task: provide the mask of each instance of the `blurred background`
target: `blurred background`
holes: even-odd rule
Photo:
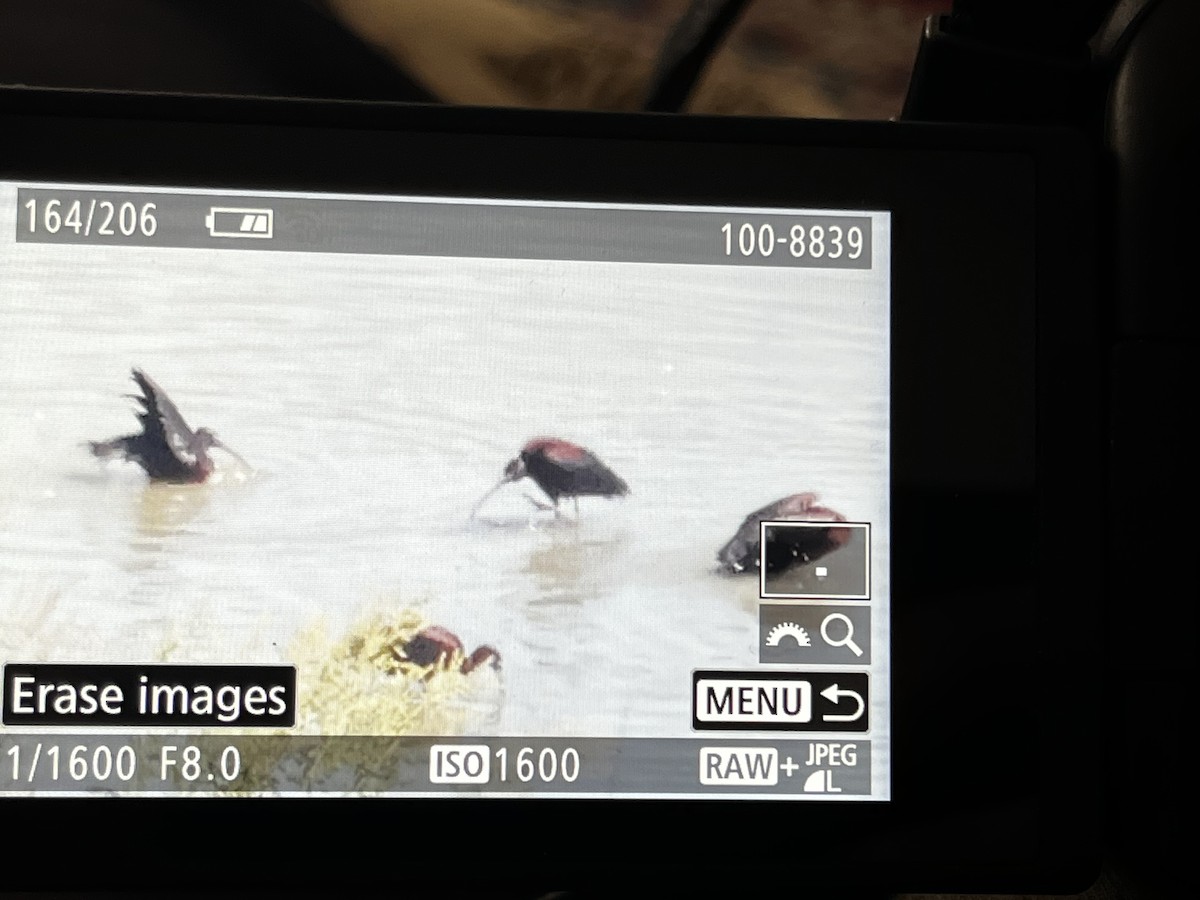
[[[695,36],[690,24],[727,17],[718,41],[699,63],[700,75],[682,108],[695,113],[865,119],[888,119],[899,115],[925,17],[950,10],[949,0],[461,0],[105,0],[0,0],[0,83],[127,90],[442,102],[451,104],[573,109],[634,110],[644,107],[671,52]]]

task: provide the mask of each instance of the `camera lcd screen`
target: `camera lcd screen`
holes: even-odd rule
[[[0,792],[8,794],[190,794],[740,798],[833,801],[889,800],[890,213],[878,210],[701,207],[0,182],[0,660],[3,664]]]

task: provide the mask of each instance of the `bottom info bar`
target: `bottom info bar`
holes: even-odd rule
[[[0,730],[0,793],[86,792],[130,794],[149,793],[385,794],[398,796],[486,792],[518,795],[705,796],[743,792],[784,796],[819,793],[864,797],[873,795],[871,743],[864,739],[835,738],[725,741],[718,738],[478,738],[474,740],[353,736],[331,737],[279,734],[82,732],[22,734]]]

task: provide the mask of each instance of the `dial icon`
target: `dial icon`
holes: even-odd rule
[[[765,642],[768,647],[778,647],[785,638],[792,638],[799,647],[811,647],[811,641],[807,632],[804,628],[793,622],[783,622],[770,629]]]

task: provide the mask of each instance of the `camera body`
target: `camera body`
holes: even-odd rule
[[[590,791],[439,789],[432,766],[467,770],[479,745],[534,771],[550,751],[557,773],[583,738],[583,768],[621,770],[625,744],[611,758],[586,741],[598,733],[316,735],[313,754],[345,740],[404,750],[386,759],[417,782],[388,789],[206,791],[250,796],[205,801],[164,788],[124,790],[10,783],[2,802],[12,830],[12,886],[68,886],[108,870],[114,885],[465,883],[806,883],[832,889],[1082,889],[1096,876],[1100,843],[1101,549],[1105,541],[1101,316],[1096,303],[1095,151],[1072,131],[1039,128],[816,123],[8,92],[0,112],[8,139],[0,180],[21,186],[12,196],[18,242],[57,245],[43,252],[69,273],[74,255],[107,254],[91,277],[132,264],[117,250],[97,249],[98,239],[19,234],[31,200],[35,228],[45,228],[46,191],[86,200],[127,189],[142,207],[153,201],[156,234],[142,232],[136,205],[127,257],[167,240],[172,190],[224,197],[210,206],[202,239],[235,242],[247,231],[287,237],[289,203],[420,197],[425,226],[465,211],[468,224],[498,216],[482,241],[456,254],[434,247],[430,278],[466,265],[461,258],[516,258],[505,228],[518,229],[523,202],[581,205],[586,221],[543,259],[674,252],[684,238],[622,227],[603,230],[592,212],[638,208],[701,211],[712,255],[693,266],[745,264],[729,276],[752,284],[777,267],[738,260],[785,243],[758,240],[780,211],[823,211],[823,243],[841,216],[873,215],[874,259],[886,301],[885,366],[854,359],[864,348],[843,347],[839,361],[805,386],[853,412],[862,399],[838,386],[839,372],[862,372],[886,383],[884,516],[872,514],[870,583],[887,594],[838,602],[838,594],[803,591],[782,603],[786,618],[837,608],[850,628],[870,608],[873,665],[718,665],[720,675],[807,679],[833,696],[871,678],[871,726],[846,737],[828,727],[810,744],[755,724],[712,732],[702,718],[699,684],[712,673],[705,656],[683,687],[697,704],[680,710],[684,763],[650,754],[631,764],[641,788],[631,794],[597,776]],[[2,739],[27,763],[31,747],[137,737],[137,754],[154,772],[167,746],[240,747],[227,722],[108,721],[105,728],[6,719]],[[824,796],[806,789],[775,797],[704,785],[703,750],[780,749],[820,755]],[[763,304],[727,295],[733,319],[788,323],[782,350],[741,376],[767,389],[812,350],[787,310],[824,274]],[[671,633],[634,606],[612,606],[614,635],[597,651],[670,656]],[[322,379],[360,377],[269,341],[243,353],[237,383],[272,383],[255,365],[296,353]],[[657,321],[649,294],[606,352],[635,369],[649,350],[627,335],[644,332]],[[709,572],[754,633],[771,600],[746,582]],[[588,554],[554,536],[551,567],[534,576],[577,584],[588,577]],[[172,283],[169,275],[152,292],[183,308],[187,292],[224,286],[249,305],[265,280]],[[398,671],[430,647],[433,670],[471,646],[444,649],[432,630],[390,645]],[[476,527],[440,532],[436,550],[448,572],[494,534]],[[72,822],[72,854],[82,865],[53,873],[21,861],[38,859],[61,822]],[[871,761],[870,787],[852,802],[830,802],[835,766]],[[39,657],[34,643],[8,650],[5,714],[18,664],[78,663],[90,654],[59,651]],[[694,398],[676,407],[677,446],[655,446],[655,456],[688,452],[687,426],[710,401]],[[263,858],[262,835],[303,850],[303,872]],[[148,666],[153,660],[117,646],[88,677],[115,683],[114,662]],[[370,314],[347,281],[345,310],[327,322],[332,334]],[[204,339],[202,323],[181,324],[179,338],[206,348],[236,344],[233,334]],[[670,603],[679,632],[706,632],[682,594]],[[515,636],[499,652],[499,676],[521,671]],[[546,506],[516,532],[558,534]],[[304,272],[313,249],[284,247],[269,262],[292,260]],[[419,343],[448,354],[459,340],[433,329]],[[746,419],[816,403],[800,392]],[[197,862],[189,847],[219,846],[220,867]],[[545,633],[566,641],[572,618],[553,615]],[[304,239],[338,242],[319,216]],[[659,552],[642,559],[670,574],[675,561]],[[523,475],[538,450],[530,443],[514,461]],[[676,323],[690,300],[662,300]],[[303,685],[314,663],[287,659]],[[439,683],[422,668],[406,690]],[[107,861],[135,853],[137,866],[112,869]],[[492,596],[460,595],[486,610]],[[744,254],[739,215],[753,235]]]

